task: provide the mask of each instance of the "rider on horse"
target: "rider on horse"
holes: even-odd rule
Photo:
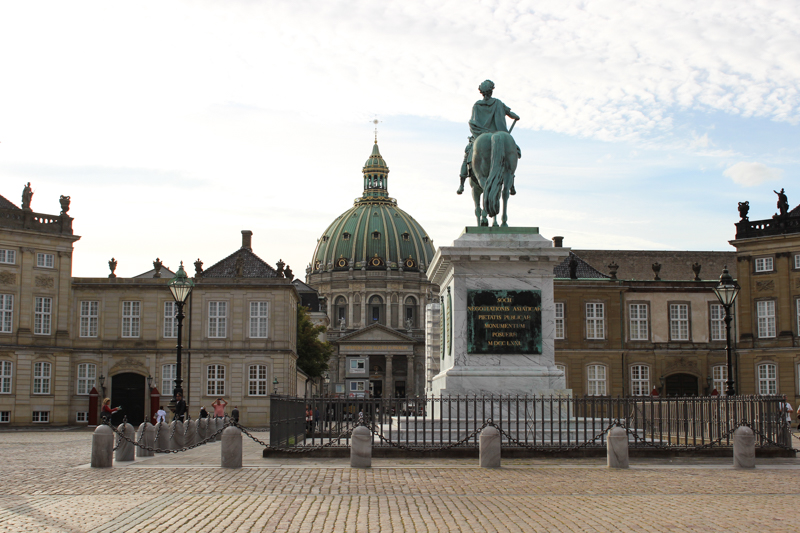
[[[474,104],[469,125],[472,135],[469,139],[469,143],[466,147],[460,175],[462,191],[465,180],[472,175],[471,163],[473,142],[480,134],[488,132],[508,132],[505,119],[506,115],[516,121],[521,118],[498,99],[491,97],[495,86],[491,80],[486,80],[479,85],[479,90],[483,98]],[[511,194],[514,194],[513,185]],[[517,145],[518,154],[520,152]]]

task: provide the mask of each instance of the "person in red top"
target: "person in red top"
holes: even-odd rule
[[[121,407],[111,408],[110,405],[111,401],[108,397],[103,400],[101,415],[103,419],[110,422],[112,415],[121,409]]]
[[[214,417],[223,417],[225,413],[225,407],[227,404],[227,402],[221,398],[217,398],[212,404],[212,407],[214,411]]]

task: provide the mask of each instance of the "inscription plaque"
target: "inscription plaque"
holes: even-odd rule
[[[467,290],[467,334],[468,354],[542,354],[541,290]]]

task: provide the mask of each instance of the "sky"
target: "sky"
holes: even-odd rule
[[[537,226],[544,237],[564,236],[564,246],[594,249],[731,250],[738,201],[750,201],[750,219],[770,218],[776,210],[774,190],[785,187],[792,208],[800,201],[800,84],[800,2],[779,0],[558,1],[250,1],[26,2],[0,0],[0,192],[19,206],[24,183],[32,182],[34,212],[58,214],[60,195],[70,195],[76,235],[73,276],[106,276],[110,257],[118,260],[117,275],[132,276],[150,270],[156,256],[172,269],[200,258],[207,268],[240,247],[242,230],[253,230],[253,252],[272,265],[282,258],[301,278],[323,231],[363,192],[361,169],[371,151],[376,117],[380,149],[390,169],[389,194],[424,227],[436,245],[449,245],[474,218],[470,194],[455,195],[471,110],[484,78],[496,83],[495,95],[521,117],[512,132],[523,153],[516,174],[516,194],[508,204],[510,226]]]

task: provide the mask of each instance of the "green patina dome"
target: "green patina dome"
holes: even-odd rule
[[[397,206],[397,201],[388,196],[388,167],[381,155],[376,141],[363,169],[364,191],[362,197],[356,199],[352,208],[335,219],[318,240],[311,265],[311,272],[334,270],[362,269],[373,270],[399,269],[417,271],[426,269],[435,252],[432,240],[416,220]]]

